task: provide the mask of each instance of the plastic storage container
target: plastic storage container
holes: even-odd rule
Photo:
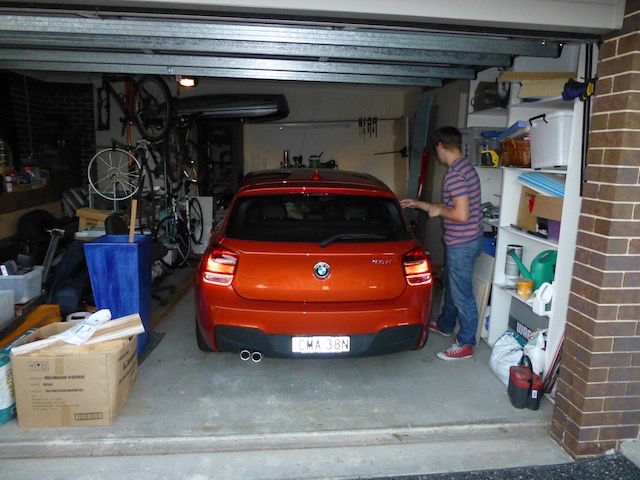
[[[24,304],[36,297],[42,292],[42,278],[43,266],[34,266],[33,270],[27,273],[20,275],[0,275],[0,290],[13,290],[14,294],[14,304]]]
[[[531,168],[535,169],[561,167],[568,165],[569,150],[572,122],[572,113],[568,111],[559,111],[531,118],[529,121],[530,125]]]
[[[14,290],[0,290],[0,330],[6,325],[11,322],[14,316]]]
[[[146,332],[137,336],[137,353],[140,358],[150,339],[151,295],[151,237],[147,235],[134,235],[134,242],[128,243],[128,235],[105,235],[85,244],[84,249],[95,301],[97,309],[110,309],[113,319],[135,313],[139,314]]]

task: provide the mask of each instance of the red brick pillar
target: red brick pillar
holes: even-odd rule
[[[599,78],[593,103],[583,197],[562,360],[552,427],[552,437],[575,458],[596,455],[618,449],[621,441],[638,438],[640,419],[640,76],[640,0],[627,0],[623,28],[607,36],[601,46],[597,74]]]

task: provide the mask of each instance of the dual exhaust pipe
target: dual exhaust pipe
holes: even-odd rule
[[[254,363],[259,363],[262,359],[262,353],[258,351],[252,351],[244,349],[240,351],[240,358],[242,361],[246,361],[250,360]]]

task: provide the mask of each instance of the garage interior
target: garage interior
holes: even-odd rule
[[[321,9],[305,2],[276,2],[268,9],[254,9],[237,2],[175,4],[134,2],[128,6],[96,4],[89,8],[68,4],[10,2],[0,8],[0,67],[5,91],[28,93],[22,99],[10,98],[16,123],[10,125],[5,114],[1,134],[6,145],[18,143],[14,166],[43,160],[52,175],[48,195],[18,200],[2,197],[2,240],[14,236],[19,214],[42,207],[61,217],[60,195],[70,188],[87,187],[85,172],[93,152],[109,146],[113,137],[125,142],[115,108],[109,130],[98,130],[93,119],[87,139],[78,132],[69,106],[53,102],[69,92],[82,98],[91,112],[102,74],[161,75],[179,99],[210,95],[285,95],[287,102],[287,117],[265,121],[248,118],[207,118],[197,138],[225,132],[236,178],[254,169],[280,167],[285,149],[307,162],[314,154],[336,162],[340,169],[364,171],[383,179],[401,198],[412,193],[412,160],[423,153],[418,140],[420,109],[431,98],[427,129],[446,124],[466,127],[469,99],[478,80],[510,67],[518,56],[553,61],[567,46],[598,42],[601,35],[618,27],[625,2],[544,2],[548,13],[492,1],[490,6],[505,12],[502,22],[464,1],[469,12],[414,2],[358,13],[352,2],[330,2]],[[367,359],[243,362],[235,354],[203,354],[194,343],[193,260],[189,267],[173,270],[165,281],[178,287],[165,306],[154,300],[154,330],[158,344],[140,366],[136,386],[113,426],[96,428],[20,429],[15,421],[2,425],[2,471],[21,479],[44,471],[57,472],[61,479],[69,467],[94,473],[117,472],[123,479],[145,459],[141,472],[148,478],[167,478],[167,471],[180,471],[186,478],[210,467],[218,478],[341,478],[459,471],[568,462],[572,459],[547,436],[554,404],[545,399],[539,411],[513,409],[502,384],[488,367],[491,348],[482,341],[474,359],[466,364],[438,362],[434,354],[450,343],[432,334],[424,350]],[[222,198],[235,184],[197,192],[200,198],[210,198],[205,211],[211,223]],[[426,224],[422,233],[436,265],[442,256],[438,227]],[[426,190],[436,192],[442,172],[433,164]],[[199,85],[189,90],[176,86],[178,76],[196,76]],[[93,198],[98,208],[126,211],[130,207]],[[103,456],[99,467],[86,459]],[[469,444],[458,453],[462,440]],[[573,11],[566,5],[582,4]],[[521,24],[531,14],[531,24]],[[36,112],[50,112],[39,119]]]

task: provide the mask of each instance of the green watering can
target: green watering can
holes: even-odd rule
[[[530,270],[526,268],[520,259],[515,253],[513,249],[509,253],[516,263],[523,278],[529,279],[534,281],[533,291],[537,290],[544,282],[553,282],[555,274],[555,269],[557,257],[557,250],[547,250],[540,253],[532,262]]]

